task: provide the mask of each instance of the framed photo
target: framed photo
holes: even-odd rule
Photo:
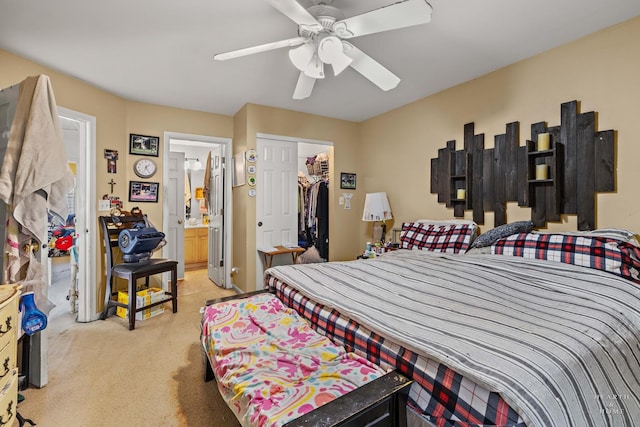
[[[134,202],[158,202],[158,198],[159,182],[153,182],[130,181],[129,184],[129,201]]]
[[[134,134],[130,134],[129,153],[136,155],[153,156],[158,157],[159,153],[159,137]]]
[[[342,189],[346,189],[355,190],[356,188],[356,174],[352,173],[346,173],[342,172],[341,175],[340,184],[340,188]]]
[[[245,165],[246,165],[245,157],[244,153],[241,152],[232,157],[232,187],[235,187],[245,185],[246,181]]]

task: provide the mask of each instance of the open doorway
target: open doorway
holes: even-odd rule
[[[96,121],[95,117],[63,108],[57,107],[62,126],[76,134],[77,138],[72,138],[74,142],[70,149],[65,142],[66,155],[72,154],[78,157],[70,159],[75,167],[76,183],[72,198],[77,232],[75,242],[78,248],[79,273],[76,277],[78,293],[77,314],[71,321],[87,322],[98,318],[96,311],[95,263],[90,262],[90,257],[95,255],[95,242],[93,222],[86,219],[95,217],[96,208],[93,203],[95,191],[95,177],[89,174],[95,167],[95,130]],[[47,344],[50,329],[46,329],[32,338],[29,362],[29,382],[38,387],[44,387],[48,381]],[[18,98],[20,83],[8,88],[0,90],[0,159],[3,159],[8,142],[11,125],[13,121]],[[41,262],[45,279],[49,276],[48,259],[48,250],[41,250]],[[4,206],[0,206],[0,236],[4,236],[5,212]],[[70,307],[65,295],[59,305]],[[71,287],[69,281],[63,279],[68,285],[62,292],[68,294]],[[47,164],[42,167],[64,167],[67,165]],[[49,299],[49,286],[45,290],[45,294]],[[0,271],[5,269],[0,260]]]
[[[230,181],[227,176],[230,172],[225,169],[231,149],[231,140],[227,139],[165,132],[167,166],[165,170],[167,186],[165,197],[164,221],[167,238],[166,256],[179,261],[178,277],[183,279],[188,272],[204,270],[209,280],[218,286],[225,288],[231,288],[230,271],[227,260],[231,250],[231,239],[229,238],[231,227]]]
[[[330,209],[329,184],[330,176],[329,171],[333,155],[333,142],[264,134],[257,134],[256,147],[258,153],[256,166],[258,177],[256,185],[256,271],[255,289],[257,290],[262,282],[265,265],[264,249],[278,246],[297,247],[305,249],[304,258],[310,260],[325,261],[329,259],[329,215]],[[286,255],[271,258],[271,266],[290,264],[295,259]]]
[[[50,320],[55,321],[57,316],[68,316],[79,322],[88,322],[97,319],[98,315],[96,307],[95,267],[91,257],[95,254],[95,238],[92,229],[94,223],[88,219],[95,217],[96,208],[93,202],[95,191],[95,176],[88,171],[95,170],[95,117],[58,106],[59,119],[62,130],[65,147],[70,167],[75,176],[75,187],[67,196],[68,218],[49,218],[48,241],[48,267],[49,298],[55,305],[50,315]]]
[[[48,219],[47,240],[49,300],[55,305],[49,313],[49,321],[54,321],[62,316],[69,317],[75,320],[78,310],[78,264],[76,230],[76,199],[77,185],[67,194],[67,208],[68,214],[66,218],[60,218],[50,215]],[[76,185],[78,181],[78,166],[80,162],[81,126],[80,122],[61,116],[59,120],[61,126],[70,169],[74,173]]]

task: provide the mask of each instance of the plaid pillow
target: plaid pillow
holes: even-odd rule
[[[600,270],[612,273],[640,284],[640,248],[628,242],[606,237],[592,236],[588,237],[569,234],[535,233],[520,233],[498,240],[492,247],[492,253],[553,261],[576,265]]]
[[[462,224],[440,225],[415,222],[403,223],[400,236],[401,248],[406,249],[416,249],[450,253],[457,253],[464,252],[468,249],[472,236],[475,234],[476,228],[468,224]]]

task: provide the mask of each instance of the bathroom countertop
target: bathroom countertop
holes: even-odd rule
[[[184,227],[185,229],[192,228],[207,228],[208,226],[208,224],[203,224],[199,221],[195,224],[193,225],[188,223],[188,221],[184,223]]]

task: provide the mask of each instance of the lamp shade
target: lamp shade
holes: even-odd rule
[[[386,192],[378,192],[376,193],[367,193],[366,195],[362,220],[365,221],[381,221],[388,220],[393,218],[392,212],[390,206]]]

